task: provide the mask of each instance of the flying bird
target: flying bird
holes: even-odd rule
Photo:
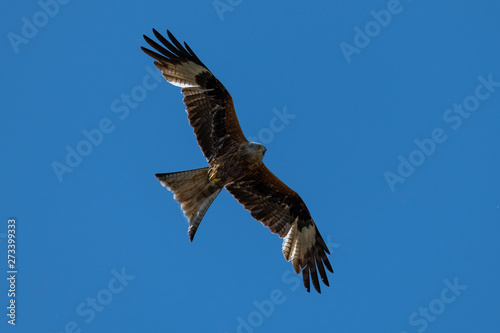
[[[331,254],[301,197],[278,178],[264,165],[263,160],[266,149],[262,144],[250,142],[245,138],[236,115],[232,98],[224,86],[200,60],[186,43],[182,44],[167,30],[169,41],[153,28],[153,33],[162,45],[144,35],[144,39],[155,51],[141,47],[144,52],[155,59],[154,63],[169,83],[182,88],[183,99],[190,124],[193,128],[198,143],[209,165],[208,167],[179,172],[155,174],[157,179],[174,194],[189,222],[188,232],[190,241],[192,241],[203,217],[214,200],[223,188],[235,197],[254,218],[283,239],[282,250],[285,260],[291,261],[296,274],[302,272],[304,287],[310,292],[310,278],[315,289],[321,294],[318,272],[325,286],[330,286],[325,268],[334,273],[326,254]]]

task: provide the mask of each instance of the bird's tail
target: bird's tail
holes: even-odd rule
[[[208,175],[209,167],[185,171],[170,173],[163,173],[155,175],[162,185],[170,190],[174,194],[174,198],[181,204],[181,208],[188,220],[190,225],[188,231],[190,241],[192,241],[199,225],[206,212],[223,187],[222,186],[211,182]]]

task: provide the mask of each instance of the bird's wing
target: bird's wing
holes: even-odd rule
[[[168,82],[176,86],[182,87],[181,91],[184,95],[183,101],[186,106],[189,121],[194,130],[198,143],[203,153],[209,162],[227,145],[247,141],[238,122],[231,96],[222,84],[199,59],[186,43],[182,44],[167,30],[170,41],[153,29],[153,33],[163,46],[144,35],[146,41],[155,51],[142,47],[143,51],[155,59],[155,66],[160,69]]]
[[[292,190],[262,164],[259,168],[246,178],[241,181],[226,184],[226,188],[246,209],[250,211],[252,216],[273,232],[284,238],[282,248],[286,261],[291,260],[294,270],[298,275],[302,269],[304,286],[310,291],[310,278],[312,279],[313,285],[317,291],[321,293],[317,271],[325,285],[329,285],[325,267],[331,272],[333,271],[326,254],[330,253],[313,220],[305,204],[298,194]]]

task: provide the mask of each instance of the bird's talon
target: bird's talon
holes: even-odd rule
[[[213,176],[210,176],[209,180],[211,181],[209,182],[215,183],[219,182],[221,179],[216,177],[216,175],[211,175]]]
[[[218,178],[215,178],[215,177],[209,180],[213,183],[216,183],[220,181],[222,179]]]

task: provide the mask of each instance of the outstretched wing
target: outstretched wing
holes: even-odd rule
[[[153,28],[153,33],[163,46],[144,35],[146,41],[155,51],[142,47],[143,51],[155,59],[155,66],[160,69],[168,82],[176,86],[182,87],[181,91],[184,95],[183,101],[186,106],[189,121],[194,130],[198,143],[204,155],[209,162],[227,145],[246,141],[238,121],[231,96],[222,84],[199,59],[186,43],[182,44],[167,30],[169,41]]]
[[[321,292],[317,271],[325,285],[330,286],[326,275],[325,266],[330,272],[334,272],[325,253],[330,253],[315,224],[305,204],[299,195],[281,181],[262,164],[258,170],[253,170],[247,179],[233,183],[226,184],[226,188],[246,209],[250,211],[252,216],[266,226],[273,232],[284,238],[282,248],[286,261],[291,260],[294,270],[298,275],[302,269],[304,286],[310,291],[310,277],[315,289]]]

